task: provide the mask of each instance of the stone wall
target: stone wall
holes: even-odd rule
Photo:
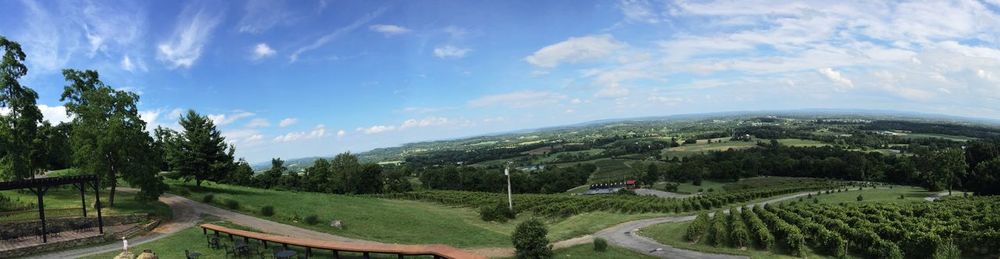
[[[99,235],[95,236],[77,239],[55,242],[5,251],[0,251],[0,258],[15,258],[47,252],[69,249],[74,247],[89,246],[111,242],[120,241],[122,237],[130,238],[142,233],[148,232],[156,227],[160,222],[158,219],[145,224],[140,224],[130,228],[112,233],[107,232],[103,235]],[[130,218],[120,218],[118,219],[126,220]],[[125,221],[116,221],[120,223]],[[130,223],[121,223],[125,225]]]

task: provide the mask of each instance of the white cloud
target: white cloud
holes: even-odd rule
[[[439,58],[461,58],[463,57],[472,50],[467,48],[462,48],[451,45],[446,45],[438,47],[433,50],[435,56]]]
[[[553,104],[561,100],[566,99],[566,96],[550,92],[540,91],[519,91],[507,93],[483,96],[469,101],[467,105],[478,108],[482,107],[501,106],[517,108],[527,108],[542,105]]]
[[[276,51],[269,46],[268,44],[264,43],[260,43],[256,45],[255,46],[252,55],[252,59],[256,60],[272,56],[276,54]]]
[[[206,115],[211,119],[215,125],[222,126],[230,124],[244,118],[250,117],[256,114],[249,112],[240,111],[230,114],[212,114]]]
[[[326,136],[326,129],[325,125],[320,124],[315,127],[311,131],[291,132],[284,135],[279,135],[272,140],[275,142],[287,142],[299,140],[314,139],[321,138]]]
[[[429,117],[421,119],[409,119],[403,122],[399,129],[403,129],[415,127],[420,127],[437,126],[446,124],[450,121],[446,118],[442,117]]]
[[[340,37],[341,35],[352,32],[361,26],[380,16],[385,12],[386,8],[380,8],[356,20],[347,26],[341,27],[329,33],[318,38],[309,44],[299,48],[289,56],[290,62],[295,63],[301,54],[319,48]]]
[[[270,126],[270,122],[266,119],[262,118],[253,118],[247,125],[247,127],[255,128],[260,127],[266,127]]]
[[[366,134],[374,134],[386,132],[395,130],[395,126],[389,125],[375,125],[370,127],[364,128],[358,128],[355,130]]]
[[[656,9],[653,4],[646,0],[624,0],[619,2],[618,6],[625,17],[626,21],[633,22],[648,23],[655,24],[661,22],[660,11]]]
[[[285,5],[286,1],[254,0],[246,1],[244,8],[244,14],[237,25],[239,32],[245,33],[258,34],[278,25],[285,21],[294,20],[294,13],[290,12]]]
[[[386,36],[392,36],[409,33],[411,30],[401,26],[388,24],[377,24],[369,26],[370,30],[381,33]]]
[[[158,46],[158,59],[167,63],[169,68],[190,68],[200,57],[204,47],[210,39],[215,28],[221,21],[222,14],[209,11],[206,7],[196,7],[193,5],[188,5],[181,13],[173,33],[165,42],[161,42]]]
[[[294,118],[284,118],[286,119],[282,119],[279,123],[279,127],[285,127],[296,124],[298,121],[298,119]]]
[[[135,67],[131,60],[129,56],[125,55],[122,60],[121,63],[121,65],[122,69],[127,71],[132,72]]]
[[[73,117],[67,115],[65,106],[55,106],[41,105],[37,105],[43,116],[43,119],[50,122],[52,124],[57,124],[71,121]]]
[[[843,76],[840,72],[836,71],[831,68],[822,68],[817,71],[830,80],[836,83],[840,84],[849,88],[853,88],[854,86],[853,82],[849,79]]]
[[[561,42],[541,48],[523,60],[538,67],[547,68],[553,68],[564,63],[576,63],[597,60],[610,56],[617,50],[621,49],[626,45],[617,41],[610,35],[591,35],[593,36],[573,37]]]
[[[338,130],[336,134],[338,138],[342,138],[343,137],[347,134],[345,130],[341,129],[342,130]]]

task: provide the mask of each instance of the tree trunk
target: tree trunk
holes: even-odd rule
[[[114,207],[114,201],[117,183],[117,181],[112,181],[110,189],[109,197],[108,202],[108,206],[109,208]]]

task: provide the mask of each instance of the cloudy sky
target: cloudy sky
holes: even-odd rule
[[[67,120],[59,96],[65,83],[59,71],[64,68],[97,69],[107,84],[141,94],[140,108],[150,126],[174,127],[179,113],[189,108],[210,116],[238,149],[238,155],[256,163],[274,157],[288,158],[364,150],[422,140],[441,139],[610,118],[725,111],[818,108],[890,109],[1000,119],[1000,0],[903,2],[875,1],[823,1],[780,4],[754,1],[306,1],[0,1],[0,35],[22,43],[28,55],[29,75],[21,82],[39,92],[41,108],[49,121]]]

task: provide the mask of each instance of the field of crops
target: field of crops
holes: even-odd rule
[[[531,212],[537,215],[563,217],[589,212],[602,211],[628,213],[675,213],[720,208],[732,204],[746,202],[757,199],[805,191],[830,189],[842,186],[842,182],[817,179],[787,179],[779,182],[764,182],[757,188],[751,188],[739,191],[716,193],[682,199],[662,198],[652,196],[614,195],[587,196],[559,194],[514,194],[515,209],[519,212]],[[476,208],[495,205],[506,202],[506,195],[498,193],[468,192],[460,191],[420,191],[395,194],[380,195],[379,197],[425,201]]]
[[[808,246],[818,253],[835,257],[854,256],[866,258],[927,258],[996,257],[1000,252],[1000,197],[976,197],[972,198],[954,198],[936,202],[897,204],[886,204],[882,203],[858,205],[849,204],[835,205],[801,202],[789,205],[757,207],[727,214],[717,213],[712,218],[705,212],[689,225],[685,237],[690,241],[722,247],[747,248],[778,251],[797,256],[802,255]]]

